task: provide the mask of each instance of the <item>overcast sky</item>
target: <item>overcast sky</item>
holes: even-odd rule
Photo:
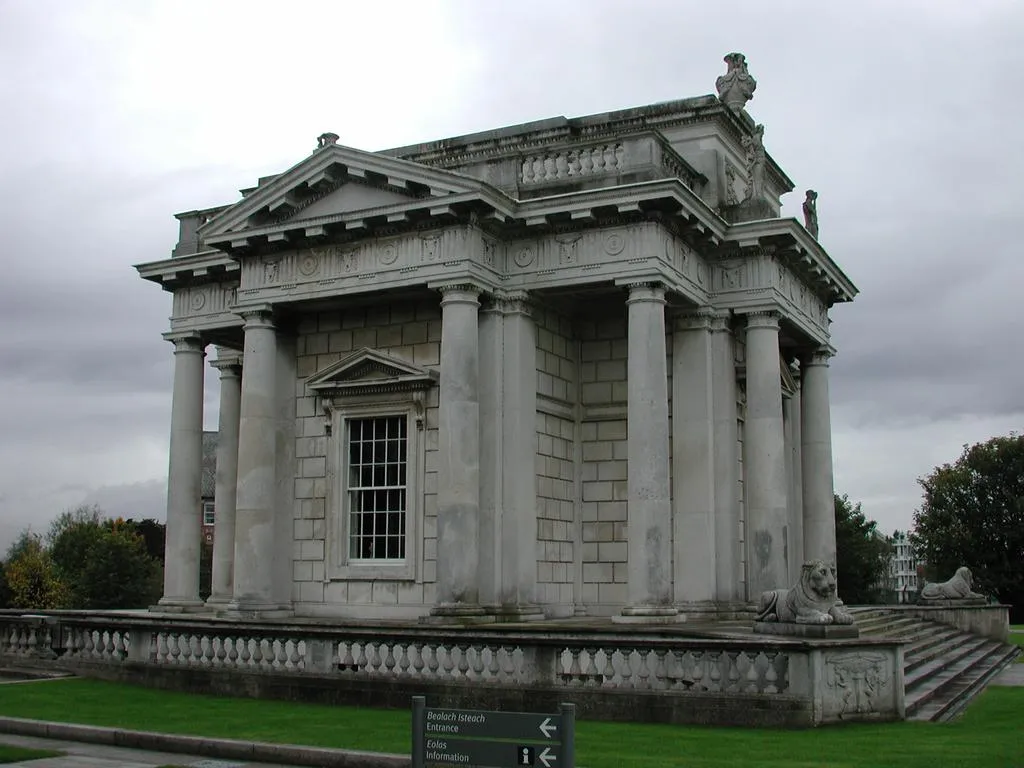
[[[335,131],[347,145],[374,150],[554,116],[574,116],[711,93],[729,51],[743,51],[759,86],[747,110],[766,127],[765,145],[798,186],[784,201],[784,215],[798,216],[804,188],[818,189],[821,242],[862,291],[856,302],[832,310],[836,357],[831,376],[836,490],[858,500],[885,531],[909,526],[921,496],[915,479],[959,454],[961,445],[1020,430],[1024,423],[1021,294],[1024,260],[1015,225],[1022,207],[1024,98],[1024,4],[1016,0],[804,2],[601,1],[340,2],[0,0],[0,217],[3,263],[0,275],[0,547],[27,525],[41,531],[64,508],[95,501],[113,515],[164,517],[173,347],[163,340],[171,296],[137,277],[131,265],[168,257],[177,235],[174,212],[231,202],[260,176],[282,171],[310,153],[320,132]],[[216,428],[217,377],[208,371],[207,428]]]

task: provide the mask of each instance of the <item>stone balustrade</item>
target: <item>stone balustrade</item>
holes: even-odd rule
[[[571,632],[564,627],[503,629],[494,627],[358,626],[336,627],[299,623],[260,623],[61,612],[45,619],[0,612],[0,664],[11,666],[32,662],[87,675],[147,682],[158,678],[163,686],[172,686],[175,670],[196,689],[196,674],[205,675],[211,689],[234,690],[240,675],[251,681],[239,690],[254,691],[292,685],[286,681],[303,679],[338,690],[358,691],[364,703],[367,690],[388,691],[385,705],[417,692],[442,693],[464,703],[483,697],[519,696],[524,690],[571,698],[574,691],[585,698],[589,717],[634,720],[636,706],[650,706],[649,697],[676,696],[670,721],[710,723],[703,708],[711,706],[722,724],[806,725],[845,719],[896,719],[902,716],[902,667],[898,645],[872,640],[819,643],[764,637],[698,638],[632,631],[625,633],[591,627]],[[849,711],[849,681],[837,688],[831,668],[848,662],[856,659],[859,676],[874,675],[859,697],[856,711]],[[838,697],[836,708],[828,707],[830,685]],[[888,679],[891,692],[882,691],[877,680]],[[216,686],[218,675],[234,681]]]

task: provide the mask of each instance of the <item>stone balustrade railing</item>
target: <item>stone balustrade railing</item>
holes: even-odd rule
[[[522,158],[518,183],[526,186],[575,181],[587,177],[595,177],[607,174],[634,175],[639,179],[662,178],[678,178],[691,190],[704,178],[684,160],[661,138],[652,134],[625,139],[621,142],[609,141],[582,146],[576,145],[557,147],[533,152]]]
[[[891,718],[902,709],[902,664],[900,647],[867,640],[853,644],[833,641],[823,647],[798,640],[759,637],[705,638],[667,636],[656,631],[621,633],[590,628],[576,633],[560,628],[503,629],[499,627],[365,626],[325,626],[312,623],[251,623],[189,617],[158,617],[58,612],[47,617],[14,615],[0,612],[0,664],[13,665],[30,661],[86,673],[125,675],[111,670],[181,670],[347,680],[358,686],[380,682],[385,689],[397,685],[419,690],[451,690],[455,688],[522,689],[623,695],[715,695],[750,700],[801,702],[817,723],[836,719],[849,709],[852,674],[871,682],[857,692],[857,715]],[[888,683],[884,694],[879,679]]]

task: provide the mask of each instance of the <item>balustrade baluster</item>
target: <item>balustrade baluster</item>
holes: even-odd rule
[[[670,688],[671,684],[668,678],[668,672],[665,660],[666,651],[662,648],[654,648],[655,661],[652,688],[662,690]]]
[[[454,652],[454,646],[446,644],[444,645],[439,644],[437,647],[439,654],[443,649],[444,657],[442,665],[445,680],[451,680],[453,677],[453,670],[455,669]]]
[[[340,668],[342,671],[350,673],[356,671],[356,662],[352,652],[353,643],[348,641],[344,641],[344,654],[341,659]]]
[[[712,692],[720,692],[724,691],[726,686],[723,682],[723,672],[722,668],[723,660],[723,654],[719,651],[709,651],[707,655],[709,670],[709,683],[708,690]]]
[[[739,692],[739,681],[740,675],[737,663],[738,651],[726,651],[728,675],[728,683],[724,690],[727,692]]]

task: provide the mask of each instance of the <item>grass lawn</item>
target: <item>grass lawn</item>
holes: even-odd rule
[[[60,756],[64,753],[56,751],[24,748],[0,744],[0,763],[9,763]]]
[[[1024,648],[1024,625],[1010,625],[1010,630],[1018,630],[1018,632],[1011,631],[1008,637],[1008,642],[1012,643]],[[1024,652],[1016,658],[1016,663],[1024,663]]]
[[[910,723],[836,726],[801,731],[578,722],[576,738],[577,764],[586,768],[746,768],[878,768],[883,765],[904,768],[992,768],[1024,766],[1024,688],[994,687],[987,690],[958,721],[946,724]],[[206,736],[409,754],[411,719],[408,711],[375,710],[193,695],[84,679],[67,679],[39,685],[0,686],[0,715]]]

